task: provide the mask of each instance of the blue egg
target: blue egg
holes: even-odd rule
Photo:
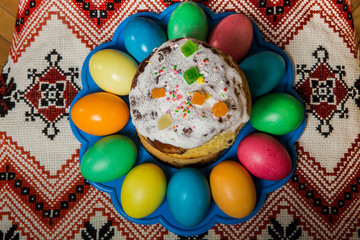
[[[125,46],[128,52],[139,62],[146,58],[153,50],[153,49],[158,47],[168,39],[166,35],[160,26],[153,21],[149,19],[143,17],[139,17],[133,19],[128,22],[124,29],[124,40]]]
[[[167,190],[167,199],[169,208],[171,214],[178,223],[186,227],[194,227],[204,220],[208,213],[211,201],[211,194],[209,184],[206,178],[199,170],[192,168],[183,168],[176,172],[172,177],[169,182]]]
[[[285,74],[286,68],[286,64],[283,58],[278,54],[274,52],[270,51],[262,51],[264,52],[257,53],[247,58],[239,64],[245,75],[249,85],[250,91],[252,96],[255,97],[261,96],[266,94],[273,90],[280,82],[283,78]]]

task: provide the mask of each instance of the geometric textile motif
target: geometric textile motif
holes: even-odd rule
[[[41,119],[46,125],[42,132],[46,136],[50,139],[53,140],[59,131],[55,124],[64,117],[69,115],[69,108],[73,99],[80,89],[80,87],[73,81],[79,77],[79,72],[78,68],[69,68],[68,71],[64,71],[60,66],[61,56],[54,48],[45,58],[49,65],[44,70],[40,71],[36,69],[28,69],[28,79],[32,82],[24,91],[18,90],[14,96],[17,101],[24,101],[30,108],[30,110],[25,112],[25,121],[34,121]]]
[[[344,81],[344,77],[346,76],[345,66],[330,66],[329,61],[329,53],[323,46],[319,46],[313,53],[312,55],[316,60],[313,66],[308,67],[306,64],[296,64],[296,74],[299,76],[300,80],[295,86],[296,91],[298,92],[305,104],[306,112],[311,113],[319,122],[316,130],[325,138],[329,136],[333,130],[333,127],[331,123],[332,118],[336,116],[340,118],[348,118],[349,111],[344,105],[350,97],[357,99],[359,91],[358,92],[359,86],[355,85],[349,88]]]

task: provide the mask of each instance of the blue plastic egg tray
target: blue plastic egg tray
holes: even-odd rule
[[[302,123],[296,130],[288,134],[280,136],[274,136],[278,141],[282,143],[289,153],[293,164],[291,174],[284,179],[277,181],[267,181],[252,176],[256,189],[257,199],[255,208],[251,214],[244,218],[237,219],[230,217],[221,211],[213,200],[207,216],[201,223],[194,227],[188,228],[181,225],[171,216],[166,198],[157,210],[147,217],[139,219],[135,219],[127,216],[123,210],[120,198],[122,183],[125,177],[109,182],[104,183],[90,182],[95,188],[110,194],[112,202],[119,213],[127,219],[135,223],[142,224],[150,224],[161,223],[165,228],[174,233],[184,236],[192,236],[204,233],[214,226],[216,223],[231,224],[236,224],[244,222],[256,215],[263,205],[265,201],[267,193],[271,192],[283,186],[291,177],[295,169],[296,163],[296,155],[294,144],[302,133],[305,126],[305,116]],[[123,36],[125,27],[130,20],[136,17],[143,17],[151,19],[160,26],[166,32],[168,22],[172,12],[178,4],[174,4],[169,7],[160,14],[148,12],[141,12],[133,15],[124,20],[118,27],[115,32],[111,41],[100,45],[90,52],[83,64],[81,75],[83,89],[75,96],[72,105],[81,98],[91,93],[103,91],[96,84],[91,77],[88,66],[91,56],[96,52],[103,49],[116,49],[127,53],[124,43]],[[293,66],[289,58],[280,48],[273,44],[264,41],[257,26],[253,23],[253,40],[251,48],[247,56],[263,51],[271,51],[275,52],[283,57],[286,63],[286,72],[283,78],[276,88],[271,92],[285,92],[292,95],[302,102],[298,95],[292,89],[294,78],[294,73]],[[131,120],[131,118],[125,128],[118,133],[131,138],[137,146],[138,150],[138,157],[136,165],[146,162],[151,162],[156,164],[162,168],[168,181],[177,169],[164,165],[152,157],[142,146],[138,138]],[[211,170],[215,165],[224,160],[233,160],[237,161],[237,154],[236,152],[239,142],[246,136],[256,130],[248,122],[241,130],[233,146],[223,153],[218,160],[210,165],[199,170],[208,178]],[[100,137],[87,134],[76,127],[70,117],[70,125],[74,135],[81,142],[80,157],[80,162],[85,153]],[[231,12],[226,12],[215,14],[205,6],[200,5],[206,14],[209,25],[209,32],[224,18],[235,13]],[[126,103],[128,103],[128,96],[123,97]]]

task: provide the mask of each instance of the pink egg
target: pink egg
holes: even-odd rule
[[[235,61],[241,60],[247,53],[250,49],[253,37],[253,29],[251,21],[243,14],[233,14],[220,21],[215,27],[212,31],[209,38],[209,43],[213,46],[232,56]]]
[[[273,137],[267,134],[261,133],[252,133],[242,139],[238,146],[237,152],[238,158],[241,163],[250,173],[259,178],[267,180],[275,181],[280,180],[286,177],[290,174],[292,167],[292,163],[289,154],[282,144]]]

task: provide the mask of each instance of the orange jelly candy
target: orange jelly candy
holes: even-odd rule
[[[160,98],[165,96],[165,89],[163,88],[154,88],[156,89],[152,89],[152,98]]]
[[[193,95],[191,102],[193,104],[200,105],[204,104],[206,97],[207,96],[203,94],[198,92],[194,92]]]
[[[220,117],[225,116],[228,111],[229,111],[228,108],[224,102],[219,102],[215,104],[214,104],[211,110],[212,110],[213,113],[215,117]]]

